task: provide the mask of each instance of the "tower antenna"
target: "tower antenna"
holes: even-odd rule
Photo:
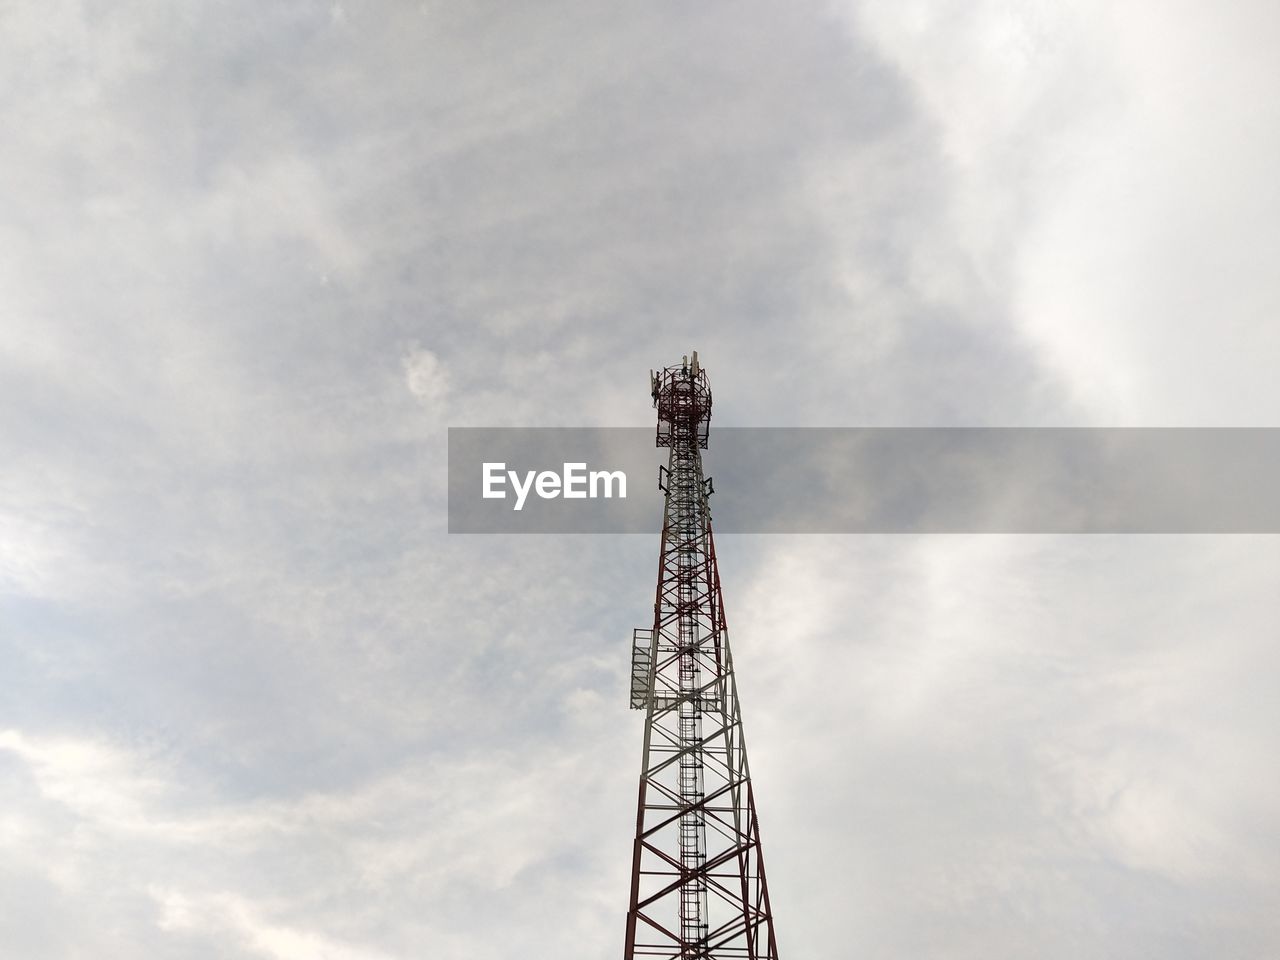
[[[633,630],[631,708],[645,711],[645,723],[624,960],[648,958],[727,960],[777,960],[778,956],[722,598],[708,504],[712,481],[704,477],[700,450],[707,448],[712,399],[706,374],[694,352],[680,364],[651,374],[652,394],[658,417],[656,443],[670,449],[668,466],[659,470],[659,488],[666,494],[653,626]]]

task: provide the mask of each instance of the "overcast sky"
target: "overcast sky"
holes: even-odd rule
[[[591,959],[621,954],[643,720],[626,709],[630,630],[651,616],[659,516],[652,536],[448,536],[444,500],[446,426],[649,425],[648,371],[698,348],[716,394],[715,426],[1279,426],[1280,10],[1271,0],[737,2],[733,3],[15,2],[0,4],[0,954],[20,960],[84,957],[270,960]],[[1280,588],[1280,544],[1274,536],[724,536],[718,548],[783,958],[1274,958],[1280,951]]]

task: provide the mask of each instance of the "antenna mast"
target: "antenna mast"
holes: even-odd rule
[[[633,633],[631,706],[646,713],[624,958],[774,960],[778,957],[718,573],[708,503],[713,487],[703,473],[701,450],[707,447],[712,398],[707,378],[695,352],[678,364],[650,374],[652,397],[658,412],[656,446],[670,448],[668,467],[659,469],[659,487],[666,495],[653,626]]]

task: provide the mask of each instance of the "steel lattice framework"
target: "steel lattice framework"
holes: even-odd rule
[[[713,485],[703,474],[701,450],[707,447],[712,393],[695,354],[651,376],[652,394],[658,413],[657,446],[670,448],[668,467],[659,470],[659,485],[666,497],[653,627],[633,631],[631,706],[646,712],[625,957],[777,960],[777,950],[715,554],[708,501]]]

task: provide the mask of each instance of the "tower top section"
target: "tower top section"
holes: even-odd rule
[[[697,351],[683,358],[681,364],[650,372],[651,392],[658,415],[656,442],[658,447],[670,447],[678,443],[692,443],[701,448],[707,448],[712,399],[706,372],[699,364]]]

